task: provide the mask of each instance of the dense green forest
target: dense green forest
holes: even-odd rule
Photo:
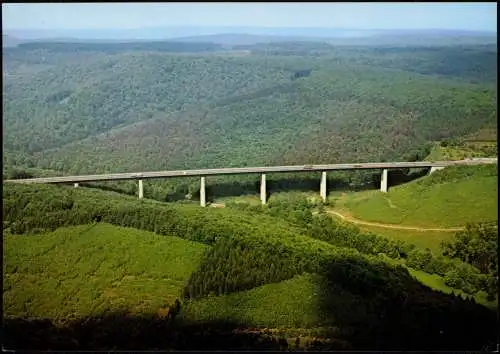
[[[288,247],[304,253],[309,248],[311,255],[319,250],[310,247],[303,237],[292,236],[295,233],[306,233],[308,237],[342,247],[353,248],[365,254],[385,253],[388,257],[407,260],[412,268],[425,270],[446,277],[458,276],[452,272],[465,271],[468,277],[460,279],[465,284],[461,289],[470,294],[483,291],[494,297],[496,292],[495,280],[497,264],[493,262],[494,253],[486,260],[477,258],[485,257],[478,252],[490,253],[495,232],[490,223],[484,223],[477,227],[468,227],[464,233],[457,234],[457,242],[445,245],[445,253],[466,263],[453,263],[433,256],[428,250],[423,253],[412,245],[392,241],[370,234],[361,234],[358,229],[341,226],[326,215],[312,216],[312,204],[304,198],[292,199],[278,199],[265,209],[260,206],[251,206],[236,203],[231,210],[217,210],[221,218],[211,220],[216,214],[205,214],[204,209],[189,205],[168,208],[162,204],[140,203],[133,199],[120,199],[117,195],[109,194],[106,202],[96,200],[100,192],[85,189],[81,191],[66,187],[10,185],[4,187],[4,230],[10,233],[19,234],[30,232],[50,231],[63,226],[85,224],[95,220],[177,236],[204,243],[211,244],[221,237],[230,236],[238,244],[229,245],[222,243],[220,252],[214,247],[212,257],[219,257],[240,262],[242,257],[229,257],[223,253],[251,246],[253,229],[245,219],[253,215],[265,226],[258,233],[264,233],[269,244],[281,249],[285,235],[295,240]],[[313,258],[295,259],[286,267],[280,267],[275,264],[286,261],[285,253],[254,257],[268,265],[268,260],[278,255],[274,266],[287,272],[317,271],[321,262]],[[473,241],[478,250],[472,251],[464,239],[485,238],[480,245]],[[486,274],[490,274],[491,279],[481,275],[473,268],[467,266],[467,261]],[[211,281],[206,270],[200,270],[202,282]],[[238,272],[237,268],[226,261],[227,270],[223,273]],[[270,223],[275,223],[277,230],[267,229]],[[284,223],[276,223],[272,218],[285,219]],[[254,278],[249,284],[256,286],[260,282]],[[249,235],[240,241],[237,235]],[[251,252],[258,252],[254,247],[250,247]],[[473,251],[471,258],[465,256]],[[286,273],[280,277],[290,278]],[[487,262],[479,267],[478,262]]]
[[[329,198],[326,203],[289,190],[319,191],[320,173],[267,174],[268,206],[227,199],[224,208],[201,208],[191,200],[199,199],[200,178],[175,178],[144,183],[144,199],[137,200],[137,181],[87,183],[71,186],[3,184],[3,232],[6,243],[4,278],[5,336],[12,348],[47,350],[229,349],[490,350],[496,343],[498,284],[498,228],[491,215],[474,206],[475,200],[460,200],[469,194],[489,195],[496,172],[492,166],[449,168],[424,178],[428,171],[390,171],[390,186],[420,178],[393,193],[373,195],[371,199],[344,198],[354,215],[399,219],[404,211],[422,222],[448,223],[420,212],[431,199],[413,200],[428,194],[439,199],[438,209],[465,228],[431,249],[402,235],[391,238],[336,220],[328,212],[341,199]],[[275,165],[446,159],[496,155],[497,103],[497,48],[491,45],[352,46],[299,41],[235,45],[191,42],[83,43],[36,42],[3,49],[3,179],[59,175]],[[207,177],[207,198],[210,203],[214,198],[252,194],[259,190],[260,175]],[[329,191],[372,189],[380,183],[380,171],[329,172]],[[463,208],[453,207],[458,199],[480,217],[464,226]],[[449,187],[460,182],[470,188],[450,197]]]
[[[271,43],[217,50],[205,53],[163,52],[159,48],[169,43],[136,44],[30,43],[4,50],[4,168],[39,168],[65,174],[78,174],[151,170],[396,160],[420,160],[427,156],[430,142],[472,133],[484,127],[496,127],[497,94],[496,89],[496,48],[490,45],[414,47],[352,47],[310,42]],[[152,187],[163,201],[168,193],[187,190],[196,194],[196,186],[173,180],[169,183],[156,181]],[[334,175],[346,183],[371,183],[373,177],[366,173]],[[214,183],[236,181],[232,177],[213,178]],[[253,178],[243,177],[239,183],[253,185]],[[115,187],[125,191],[132,189],[122,184]],[[302,176],[289,176],[298,181]]]
[[[415,46],[392,46],[388,45],[380,47],[370,46],[335,46],[324,43],[296,42],[274,43],[276,42],[256,45],[237,46],[238,49],[247,50],[255,54],[286,56],[310,56],[314,57],[330,55],[340,62],[374,66],[385,68],[399,69],[416,73],[459,78],[475,82],[483,82],[496,83],[495,73],[497,66],[497,49],[495,44],[442,46],[431,46],[427,45]]]
[[[444,349],[483,348],[494,340],[495,314],[469,296],[444,295],[425,286],[410,275],[410,271],[417,270],[443,277],[447,285],[463,293],[473,295],[486,294],[493,299],[498,288],[496,256],[491,253],[498,230],[491,224],[471,225],[453,241],[443,246],[443,254],[434,254],[401,242],[394,242],[339,223],[324,214],[312,215],[313,205],[304,198],[277,200],[266,208],[241,205],[224,209],[205,209],[188,205],[169,205],[152,201],[141,201],[114,193],[83,188],[75,189],[70,187],[17,185],[4,185],[4,233],[25,240],[26,245],[44,236],[45,232],[72,225],[104,223],[150,231],[166,237],[174,236],[208,245],[197,268],[191,273],[178,297],[179,306],[199,306],[197,301],[216,296],[226,296],[273,283],[289,280],[302,274],[316,274],[324,279],[320,306],[324,314],[312,327],[341,326],[334,336],[347,341],[355,349],[414,349],[437,348]],[[7,331],[12,334],[11,341],[20,348],[27,348],[15,340],[22,329],[31,331],[36,338],[44,338],[45,348],[54,348],[60,337],[49,327],[33,322],[23,322],[11,316],[7,323]],[[180,307],[177,312],[183,319],[173,323],[167,333],[189,331],[182,326],[190,325],[189,312],[183,313]],[[109,348],[114,335],[108,332],[108,338],[90,346],[95,349]],[[358,312],[348,314],[339,310],[347,298]],[[29,265],[8,267],[9,279]],[[80,346],[66,345],[62,348],[87,348],[88,341],[80,338]],[[73,244],[64,242],[55,248],[60,252]],[[31,336],[24,345],[36,345]],[[189,348],[172,340],[167,346],[178,345]],[[73,336],[78,335],[84,329],[75,329]],[[12,279],[9,288],[16,286]],[[62,324],[74,326],[71,321]]]
[[[220,49],[220,45],[209,43],[196,43],[174,42],[163,41],[151,42],[133,42],[133,41],[121,43],[76,43],[44,42],[36,41],[38,42],[22,43],[16,47],[21,50],[33,50],[42,49],[51,52],[67,53],[96,52],[113,53],[129,51],[144,51],[177,52],[187,53],[194,52],[212,52]]]

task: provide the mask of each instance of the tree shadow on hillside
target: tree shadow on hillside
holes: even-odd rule
[[[4,323],[4,330],[5,348],[19,350],[155,350],[243,350],[247,349],[274,350],[284,349],[282,341],[262,334],[235,330],[247,327],[239,323],[216,321],[200,323],[191,323],[181,320],[170,320],[156,316],[147,317],[143,316],[131,316],[124,313],[115,313],[100,317],[92,317],[73,321],[64,326],[57,326],[49,320],[6,319]]]
[[[321,337],[333,338],[348,343],[351,350],[492,350],[496,348],[497,318],[496,313],[472,301],[434,291],[421,284],[410,276],[405,268],[394,268],[382,263],[371,263],[358,258],[349,258],[326,264],[319,297],[319,312],[322,322],[335,329],[332,333],[324,332]],[[142,316],[132,315],[122,312],[117,312],[100,316],[74,320],[63,326],[58,326],[49,320],[4,319],[4,345],[6,349],[25,350],[243,350],[278,350],[288,349],[285,342],[258,332],[247,331],[247,324],[228,321],[210,321],[195,323],[179,317]],[[317,341],[311,349],[320,350],[339,350],[337,342]]]
[[[352,258],[329,264],[325,269],[320,306],[321,311],[326,321],[333,320],[341,329],[342,338],[352,343],[353,349],[366,350],[491,350],[496,349],[497,317],[495,312],[468,299],[435,291],[421,284],[408,273],[406,269],[401,267],[395,268],[382,264],[372,264],[360,259]]]

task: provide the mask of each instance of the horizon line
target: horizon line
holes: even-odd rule
[[[90,27],[68,28],[59,27],[59,28],[22,27],[3,28],[1,32],[17,30],[33,30],[52,31],[63,30],[67,31],[84,30],[115,30],[119,31],[151,29],[170,28],[211,28],[215,29],[226,28],[240,29],[244,28],[259,29],[309,29],[338,30],[361,31],[450,31],[473,32],[478,32],[497,33],[497,30],[486,30],[455,28],[437,28],[433,27],[419,28],[367,28],[345,27],[308,26],[266,26],[244,25],[234,26],[236,25],[187,25],[179,25],[151,26],[119,28],[120,27],[104,27],[94,28]]]

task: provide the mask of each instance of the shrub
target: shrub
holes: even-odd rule
[[[429,263],[432,259],[433,257],[430,251],[428,250],[423,251],[415,248],[408,255],[407,261],[407,265],[415,269],[422,270],[424,270]]]
[[[156,204],[88,189],[79,189],[57,186],[6,185],[3,192],[4,202],[4,230],[16,234],[50,231],[62,226],[84,224],[99,221],[156,232],[163,235],[173,235],[199,242],[218,245],[217,257],[229,273],[238,271],[230,269],[230,257],[241,257],[248,260],[245,267],[262,267],[263,276],[244,280],[245,268],[241,268],[241,274],[227,284],[216,281],[192,281],[192,294],[203,294],[207,291],[219,291],[219,284],[225,284],[231,289],[239,289],[266,281],[276,281],[301,272],[316,270],[325,259],[314,257],[317,252],[300,250],[299,247],[314,248],[314,244],[298,243],[296,247],[282,245],[288,237],[293,238],[304,232],[311,237],[339,247],[350,248],[369,255],[385,254],[393,259],[404,258],[410,267],[444,276],[446,283],[470,293],[481,290],[494,295],[494,285],[498,283],[495,274],[482,275],[471,265],[459,261],[451,262],[442,257],[436,257],[429,251],[422,251],[400,241],[394,242],[370,233],[361,233],[357,227],[340,223],[325,215],[312,216],[311,205],[305,198],[293,200],[279,199],[272,203],[269,208],[240,206],[248,211],[244,213],[229,208],[207,211],[200,208],[186,205],[171,206]],[[245,236],[247,242],[255,236],[259,240],[267,240],[268,251],[252,251],[239,241],[240,254],[230,250],[221,240]],[[278,225],[281,221],[265,214],[279,216],[301,228],[294,229],[289,222]],[[266,260],[270,260],[279,267],[268,270]],[[256,213],[259,217],[249,221]],[[256,261],[259,256],[263,261]]]
[[[456,258],[468,263],[478,268],[484,274],[489,273],[493,275],[498,275],[498,231],[496,223],[486,223],[468,224],[464,230],[457,233],[451,242],[445,242],[442,244],[443,254],[452,258]]]
[[[493,294],[493,285],[496,283],[492,280],[489,282],[482,280],[481,275],[475,268],[465,263],[457,261],[453,261],[442,256],[435,256],[428,249],[424,250],[420,250],[413,245],[399,241],[395,242],[373,234],[360,232],[358,228],[351,225],[345,225],[335,221],[331,217],[320,215],[315,217],[308,228],[310,236],[337,246],[353,248],[364,254],[378,255],[382,253],[393,259],[404,258],[408,266],[417,270],[421,270],[431,274],[436,274],[445,277],[445,283],[452,287],[465,291],[466,293],[473,294],[479,290],[483,290]]]
[[[445,285],[462,290],[469,294],[474,294],[478,292],[481,288],[485,286],[484,282],[483,277],[477,269],[467,264],[459,262],[461,263],[456,263],[454,267],[449,270],[444,276]]]

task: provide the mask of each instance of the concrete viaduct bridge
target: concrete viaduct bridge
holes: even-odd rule
[[[127,180],[138,180],[138,198],[143,199],[143,180],[148,179],[155,179],[177,177],[187,177],[200,176],[200,206],[206,207],[205,178],[208,176],[216,175],[261,174],[261,178],[260,197],[262,204],[266,204],[266,173],[291,172],[307,172],[316,171],[321,172],[320,194],[323,201],[326,201],[327,193],[327,171],[344,170],[360,170],[375,169],[382,170],[382,176],[380,190],[382,192],[387,192],[388,188],[388,171],[391,169],[414,168],[430,168],[430,173],[444,168],[449,166],[464,165],[497,164],[497,158],[479,158],[457,161],[445,161],[393,162],[366,163],[350,164],[303,165],[289,166],[252,167],[186,170],[131,173],[125,173],[93,175],[68,176],[10,180],[4,181],[11,183],[38,183],[61,184],[73,183],[76,188],[82,182],[112,181]]]

